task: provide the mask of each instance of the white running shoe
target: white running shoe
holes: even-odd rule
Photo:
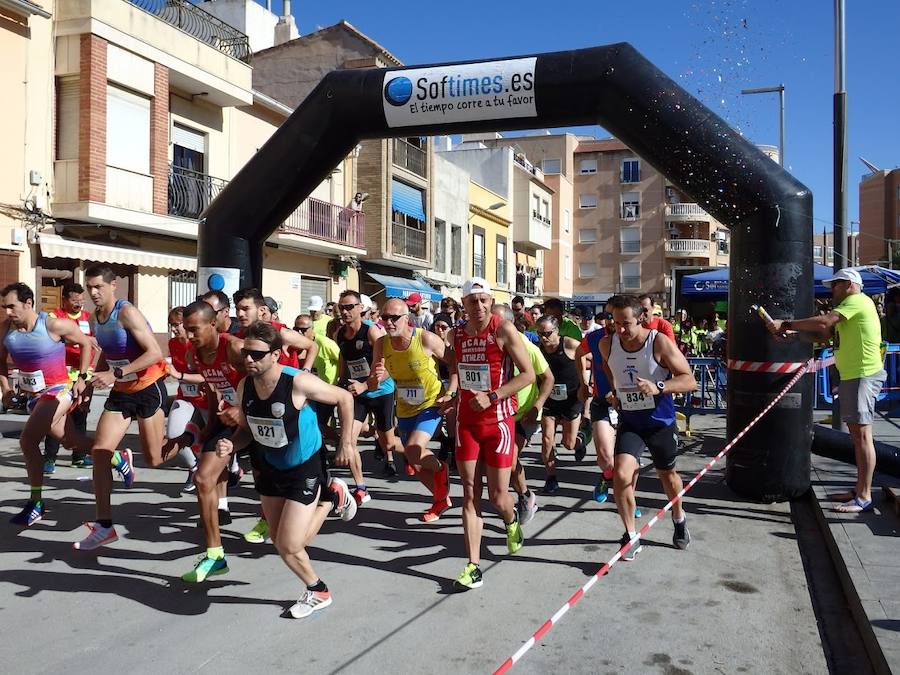
[[[307,590],[304,593],[298,600],[289,610],[290,615],[294,618],[298,619],[310,616],[313,612],[324,609],[334,602],[329,591],[321,592]]]
[[[84,525],[90,529],[89,535],[80,541],[73,543],[73,548],[77,550],[93,550],[105,545],[115,542],[118,538],[117,532],[113,526],[107,528],[94,521],[93,523],[84,523]]]
[[[332,478],[328,486],[337,494],[339,506],[334,511],[335,514],[339,514],[343,521],[350,521],[355,517],[358,507],[356,501],[350,491],[346,482],[338,478]]]

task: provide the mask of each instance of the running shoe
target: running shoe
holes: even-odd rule
[[[229,509],[218,508],[218,522],[220,526],[232,524],[232,520]]]
[[[122,478],[126,488],[131,488],[135,479],[135,471],[133,465],[133,455],[130,448],[120,452],[120,462],[112,467],[119,473]]]
[[[420,520],[427,523],[435,521],[448,509],[453,506],[449,496],[442,501],[435,501],[427,511],[420,516]]]
[[[416,470],[414,466],[406,461],[404,468],[404,471],[407,476],[412,477],[416,477]]]
[[[593,494],[593,499],[599,503],[607,502],[610,484],[608,480],[601,477],[601,481],[594,487]]]
[[[353,490],[352,494],[358,506],[360,506],[366,503],[372,499],[367,488],[362,488],[358,487]]]
[[[373,452],[373,456],[376,460],[381,461],[385,461],[386,457],[384,450],[381,448],[380,444],[376,441],[374,445]]]
[[[478,565],[470,562],[465,567],[461,574],[455,580],[454,585],[459,588],[472,589],[480,588],[483,584],[483,578],[482,573]]]
[[[574,451],[574,457],[576,462],[580,462],[583,461],[587,453],[587,449],[585,441],[579,433],[578,441],[576,444]]]
[[[56,464],[55,460],[48,460],[44,462],[43,469],[43,475],[49,475],[54,474],[56,469]]]
[[[118,537],[114,526],[104,527],[95,521],[91,523],[84,523],[85,526],[89,528],[90,532],[87,537],[78,542],[73,543],[73,548],[77,550],[93,550],[116,541]]]
[[[621,559],[624,561],[629,562],[634,561],[637,555],[642,549],[639,537],[627,552],[623,553]],[[620,548],[628,544],[631,538],[626,531],[620,540]]]
[[[686,524],[686,518],[680,523],[674,523],[673,545],[680,550],[686,550],[689,546],[691,542],[691,537]]]
[[[358,505],[346,482],[338,478],[332,478],[329,484],[329,486],[336,496],[336,503],[333,512],[336,515],[340,515],[342,521],[349,521],[353,519],[357,512]]]
[[[14,525],[18,525],[25,528],[29,527],[33,524],[42,519],[44,512],[44,504],[42,500],[29,500],[18,514],[12,517],[9,522]]]
[[[330,591],[312,591],[307,589],[294,605],[289,609],[289,613],[293,618],[298,619],[307,617],[317,611],[327,608],[333,601]]]
[[[73,455],[72,460],[72,466],[76,468],[91,468],[93,465],[92,457],[88,456],[77,456]]]
[[[269,534],[269,529],[267,521],[264,519],[260,519],[254,526],[254,527],[242,536],[249,543],[260,544],[265,542]]]
[[[521,525],[525,525],[532,520],[538,510],[538,506],[534,492],[530,490],[530,497],[526,497],[525,495],[519,495],[517,503],[517,511],[519,515],[519,521]]]
[[[382,472],[382,476],[386,478],[394,478],[398,475],[392,461],[385,461],[385,463]]]
[[[239,466],[237,471],[229,471],[228,482],[227,488],[234,488],[239,484],[244,472]]]
[[[507,537],[507,544],[509,554],[514,554],[522,548],[524,537],[521,526],[518,520],[506,525]]]
[[[636,506],[634,512],[634,517],[637,518],[641,518],[642,516],[642,512],[639,506]]]
[[[229,571],[225,557],[218,559],[211,559],[204,554],[199,559],[193,570],[182,575],[181,579],[186,582],[191,583],[200,583],[207,579],[208,577],[225,574]]]
[[[192,493],[196,491],[196,486],[194,483],[194,476],[196,471],[197,470],[193,469],[188,471],[187,477],[182,487],[181,492],[184,493]]]
[[[542,489],[543,494],[554,494],[558,492],[560,487],[557,479],[555,475],[553,476],[548,476]]]

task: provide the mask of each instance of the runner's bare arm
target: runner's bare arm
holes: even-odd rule
[[[606,396],[607,403],[617,408],[619,406],[615,391],[615,380],[611,370],[608,365],[609,356],[611,345],[611,337],[607,335],[600,340],[599,349],[602,359],[601,367],[606,377],[611,389]]]
[[[4,405],[8,404],[8,399],[12,394],[12,389],[8,377],[8,353],[1,337],[0,339],[0,393]],[[9,326],[8,322],[0,331],[5,339]]]
[[[244,341],[234,336],[230,335],[226,338],[226,354],[229,364],[233,366],[237,371],[243,374],[245,373],[245,363],[241,351],[244,345]]]
[[[574,359],[577,351],[580,346],[580,341],[563,335],[564,347],[567,354],[572,354]]]
[[[691,392],[697,389],[697,384],[686,358],[671,340],[655,340],[654,345],[654,356],[658,362],[670,371],[673,377],[665,382],[665,393],[680,393]],[[654,382],[653,384],[654,393],[660,393]]]
[[[385,335],[376,340],[373,346],[372,367],[369,377],[366,382],[368,391],[373,391],[377,390],[379,386],[389,375],[384,364],[383,357],[383,341],[389,338]]]
[[[124,305],[119,313],[119,320],[124,328],[129,332],[143,351],[141,355],[122,368],[122,372],[126,375],[144,370],[163,360],[162,352],[144,316],[132,305]]]
[[[91,338],[81,331],[77,324],[71,321],[53,318],[47,318],[47,325],[48,332],[64,341],[77,346],[80,348],[80,359],[79,368],[80,372],[87,373],[91,366],[92,356],[92,342]]]
[[[590,397],[590,386],[592,369],[592,357],[589,351],[584,349],[583,343],[579,345],[575,355],[579,370],[581,374],[579,386],[579,398],[583,401]]]
[[[431,357],[446,363],[445,354],[447,350],[447,346],[443,339],[431,332],[427,331],[422,331],[422,344],[426,354]]]
[[[522,342],[517,330],[512,322],[504,320],[499,324],[497,331],[498,340],[510,356],[520,372],[495,391],[497,397],[501,400],[514,396],[518,391],[535,382],[535,372],[525,346]]]
[[[282,328],[281,332],[284,348],[292,347],[300,351],[306,351],[306,356],[301,367],[311,370],[318,352],[318,346],[315,342],[296,331],[286,328]]]
[[[541,410],[549,397],[555,384],[555,377],[548,367],[544,372],[536,376],[539,387],[539,391],[537,399],[535,400],[534,407],[537,410]]]

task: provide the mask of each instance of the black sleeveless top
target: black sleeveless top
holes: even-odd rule
[[[373,351],[368,336],[371,326],[364,322],[354,336],[347,338],[343,328],[339,331],[337,341],[345,366],[345,372],[341,375],[357,381],[365,381],[369,376],[372,363]]]
[[[553,374],[556,385],[566,385],[567,396],[570,397],[577,394],[581,381],[580,375],[576,361],[568,357],[565,351],[564,337],[560,336],[559,344],[556,350],[551,353],[547,353],[544,349],[542,344],[538,346],[546,358],[551,371]]]

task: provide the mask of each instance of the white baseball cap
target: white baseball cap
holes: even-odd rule
[[[486,293],[490,294],[491,288],[488,282],[484,278],[478,277],[472,277],[465,281],[462,287],[462,297],[464,298],[475,293]]]
[[[307,307],[308,311],[321,311],[324,306],[324,302],[322,297],[315,295],[310,297],[308,308]]]
[[[844,280],[857,284],[861,289],[863,286],[863,282],[861,276],[857,270],[850,268],[845,268],[840,270],[831,277],[822,281],[823,285],[830,287],[832,282]]]
[[[360,296],[360,303],[364,311],[368,311],[374,309],[374,304],[370,296],[364,294]]]

